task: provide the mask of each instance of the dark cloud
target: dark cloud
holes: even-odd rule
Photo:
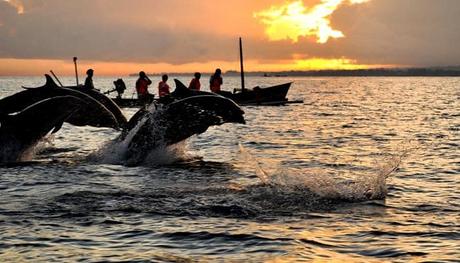
[[[24,58],[67,59],[74,56],[89,60],[143,62],[154,63],[163,62],[177,64],[218,60],[234,61],[236,57],[236,38],[240,35],[245,36],[245,51],[249,58],[265,61],[287,60],[296,55],[301,57],[346,58],[357,59],[359,63],[414,65],[457,65],[460,60],[460,52],[456,44],[460,42],[460,2],[455,0],[373,0],[365,4],[344,5],[332,15],[332,27],[343,32],[346,37],[332,40],[325,44],[317,44],[314,39],[301,38],[295,45],[289,41],[269,42],[262,34],[262,25],[252,17],[253,10],[244,9],[245,1],[236,1],[229,4],[201,0],[181,1],[177,0],[165,1],[128,1],[90,0],[69,1],[50,0],[46,1],[24,1],[26,13],[18,16],[15,8],[0,0],[0,56],[4,58]],[[223,33],[224,28],[231,28],[231,32]],[[259,2],[253,8],[265,6]],[[276,2],[269,0],[266,7]]]
[[[343,32],[346,37],[337,39],[331,39],[325,44],[314,43],[315,39],[301,39],[297,44],[292,44],[288,41],[269,42],[263,45],[259,42],[252,43],[252,52],[261,58],[279,59],[286,58],[294,53],[308,57],[338,58],[343,57],[355,59],[361,64],[409,65],[416,66],[445,65],[460,65],[460,50],[457,46],[460,40],[460,1],[456,0],[373,0],[365,4],[357,5],[344,5],[333,14],[332,21],[332,27]]]
[[[337,45],[337,51],[364,62],[387,64],[400,64],[424,66],[429,65],[450,65],[459,64],[460,58],[460,50],[456,47],[460,40],[460,2],[456,0],[444,0],[440,1],[432,0],[374,0],[365,5],[359,5],[344,8],[336,14],[334,22],[343,27],[343,32],[347,37],[341,40]]]

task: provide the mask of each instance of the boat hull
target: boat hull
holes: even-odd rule
[[[290,87],[292,83],[290,82],[274,86],[263,88],[256,87],[251,90],[247,90],[231,94],[227,96],[236,102],[241,105],[261,105],[273,103],[278,103],[282,104],[282,103],[287,101],[286,97]],[[225,96],[227,94],[222,94]]]
[[[140,107],[144,106],[146,102],[140,100],[136,98],[121,98],[117,97],[112,99],[119,107],[123,108],[127,108]],[[153,102],[154,100],[154,96],[151,96],[150,99],[149,103]]]
[[[245,91],[241,92],[234,93],[228,92],[223,92],[219,94],[223,96],[231,99],[240,105],[282,105],[287,103],[288,101],[286,97],[290,87],[292,83],[290,82],[274,86],[263,88],[259,88],[257,87],[250,90],[246,89]],[[113,98],[112,100],[120,107],[140,107],[145,104],[137,99],[119,98]]]

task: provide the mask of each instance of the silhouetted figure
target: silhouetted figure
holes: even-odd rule
[[[210,90],[215,93],[220,93],[221,89],[221,85],[223,84],[223,80],[221,76],[221,69],[217,68],[215,71],[215,72],[210,78]]]
[[[86,73],[87,75],[86,80],[85,78],[84,88],[87,89],[94,89],[93,81],[92,79],[94,72],[94,70],[92,69],[88,69]]]
[[[124,82],[120,77],[118,80],[117,78],[117,80],[113,82],[115,86],[115,91],[116,91],[118,95],[117,94],[117,98],[121,99],[122,95],[126,89],[126,86]]]
[[[161,98],[170,94],[170,88],[168,84],[167,85],[168,75],[164,74],[163,76],[162,74],[162,80],[158,85],[158,89],[159,97]]]
[[[148,91],[148,87],[152,82],[148,77],[144,71],[140,71],[138,80],[136,82],[136,90],[138,97],[138,98],[143,104],[147,104],[151,102],[151,96],[149,92]]]
[[[200,82],[201,74],[198,72],[197,71],[194,75],[194,77],[191,81],[189,85],[189,89],[197,91],[200,91],[201,84]]]

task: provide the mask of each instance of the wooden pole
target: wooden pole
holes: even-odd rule
[[[78,72],[77,67],[77,57],[73,57],[74,65],[75,69],[76,81],[77,86],[79,86]]]
[[[246,91],[245,90],[244,70],[243,63],[243,55],[242,40],[240,36],[239,40],[239,44],[240,62],[240,66],[241,78],[242,92]]]

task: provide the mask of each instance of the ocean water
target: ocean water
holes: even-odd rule
[[[247,125],[224,124],[169,148],[153,151],[142,166],[124,166],[116,151],[107,151],[105,146],[119,134],[114,130],[64,125],[61,131],[43,141],[25,163],[0,166],[0,261],[59,262],[118,262],[122,261],[157,262],[296,262],[300,261],[375,262],[459,262],[460,253],[460,78],[273,78],[251,77],[246,80],[249,86],[261,86],[294,81],[288,96],[291,100],[302,99],[304,103],[278,107],[245,107]],[[45,80],[40,77],[0,77],[0,98],[19,91],[21,86],[40,86]],[[113,78],[95,76],[95,85],[103,91],[111,89]],[[230,89],[238,86],[239,78],[224,76],[224,85]],[[124,78],[128,88],[125,96],[132,97],[135,78]],[[171,76],[182,80],[188,83],[190,76]],[[127,116],[133,115],[136,109],[123,109]],[[73,78],[62,78],[63,83],[74,84]]]

